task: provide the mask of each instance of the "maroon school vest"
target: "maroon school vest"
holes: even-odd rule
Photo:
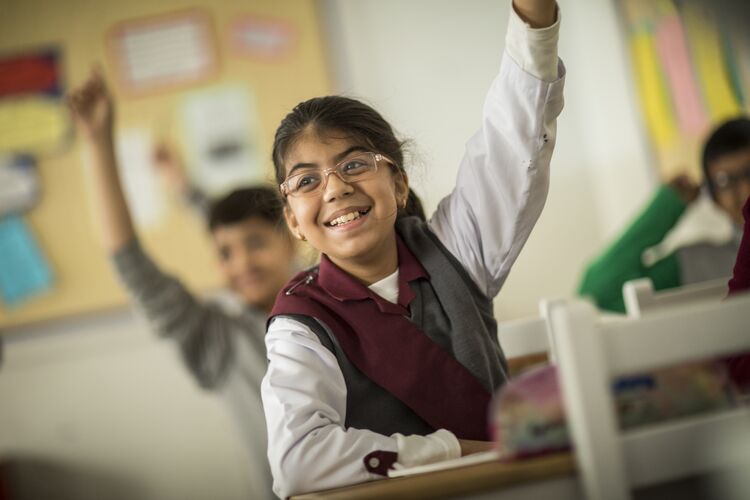
[[[386,301],[334,264],[324,255],[318,268],[300,273],[280,292],[270,318],[281,315],[314,318],[323,324],[334,337],[349,362],[374,383],[387,391],[410,409],[433,429],[446,428],[462,439],[488,440],[487,413],[491,392],[443,346],[432,340],[409,319],[409,305],[416,296],[412,287],[420,280],[429,280],[430,276],[399,236],[398,238],[399,282],[399,296],[397,305]]]

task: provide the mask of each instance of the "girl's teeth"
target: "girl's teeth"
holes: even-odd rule
[[[360,216],[359,212],[355,211],[335,219],[331,222],[331,226],[335,226],[349,222],[357,218]]]

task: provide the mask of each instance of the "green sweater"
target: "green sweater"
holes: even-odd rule
[[[642,262],[642,254],[648,248],[658,244],[675,225],[685,210],[686,205],[675,191],[667,186],[662,186],[646,208],[614,243],[588,266],[578,290],[578,295],[591,297],[600,309],[621,312],[626,312],[621,289],[624,283],[631,280],[647,277],[651,279],[656,290],[681,286],[680,266],[675,252],[650,267],[646,267]]]

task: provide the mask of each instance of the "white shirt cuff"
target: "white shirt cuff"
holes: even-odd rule
[[[555,23],[548,27],[537,29],[532,28],[520,18],[511,3],[511,10],[506,37],[506,52],[516,63],[519,67],[536,78],[546,82],[553,82],[559,78],[558,69],[558,49],[559,29],[561,16],[559,7],[557,7]]]
[[[433,463],[458,458],[462,455],[459,441],[454,434],[447,430],[441,429],[426,436],[413,435],[407,436],[397,433],[390,436],[396,439],[398,451],[398,462],[393,464],[393,468],[397,469]]]

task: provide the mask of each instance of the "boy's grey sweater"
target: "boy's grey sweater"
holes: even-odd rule
[[[271,476],[267,458],[267,437],[259,387],[267,366],[264,341],[266,317],[262,312],[248,308],[241,308],[233,313],[218,305],[198,300],[180,281],[162,272],[144,251],[136,238],[112,255],[115,269],[136,305],[144,314],[151,326],[160,336],[171,339],[178,345],[187,368],[201,387],[215,393],[224,400],[234,418],[248,453],[253,469],[252,477],[265,484],[253,484],[253,496],[263,495],[269,498],[275,498],[271,490]]]

